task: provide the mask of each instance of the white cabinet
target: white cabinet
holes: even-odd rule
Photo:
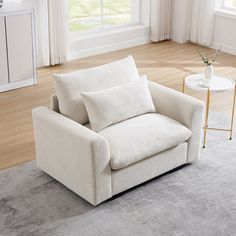
[[[0,9],[0,92],[18,88],[35,84],[37,83],[36,68],[35,37],[34,14],[34,9],[24,9],[12,11],[6,10],[2,9],[4,10]]]

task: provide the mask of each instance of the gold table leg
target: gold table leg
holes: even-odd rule
[[[236,85],[234,89],[233,103],[232,112],[231,121],[230,136],[230,140],[232,140],[232,135],[233,129],[234,119],[235,107],[236,93]]]
[[[207,93],[206,106],[205,119],[205,123],[203,128],[204,130],[203,147],[204,149],[206,146],[206,141],[207,129],[212,130],[222,131],[226,131],[230,132],[230,140],[232,140],[232,136],[234,123],[235,107],[236,103],[236,84],[234,88],[233,102],[231,118],[231,125],[230,129],[212,128],[208,127],[208,122],[210,106],[210,103],[211,95],[209,87]],[[185,78],[183,78],[182,89],[182,93],[185,93]]]
[[[207,93],[206,108],[205,120],[204,133],[203,148],[205,148],[206,144],[206,136],[208,124],[209,111],[210,101],[210,90],[209,87]]]

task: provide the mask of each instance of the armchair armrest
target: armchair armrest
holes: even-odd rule
[[[191,162],[198,158],[201,144],[202,136],[203,119],[204,111],[204,103],[196,99],[169,88],[163,86],[149,81],[149,88],[152,96],[153,102],[157,111],[158,112],[171,118],[181,123],[187,127],[192,131],[192,135],[188,142],[188,149],[187,162]]]
[[[109,147],[107,142],[103,137],[87,128],[45,107],[39,107],[32,110],[36,150],[36,158],[38,167],[62,183],[76,193],[94,205],[96,205],[105,200],[111,197],[112,193],[111,188],[111,180],[110,157]]]

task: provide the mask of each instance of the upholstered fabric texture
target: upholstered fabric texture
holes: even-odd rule
[[[94,92],[85,92],[81,93],[88,115],[90,124],[92,129],[97,132],[106,127],[111,125],[128,119],[142,114],[155,112],[155,108],[150,94],[148,86],[147,79],[140,79],[118,86],[107,89]]]
[[[191,130],[192,134],[188,142],[188,153],[187,162],[191,162],[198,158],[201,145],[203,121],[204,115],[204,106],[205,106],[203,102],[196,99],[187,95],[153,82],[149,81],[149,88],[152,96],[153,102],[156,108],[157,112],[173,119],[181,123],[187,127]]]
[[[33,110],[34,134],[35,134],[36,154],[37,166],[75,192],[88,201],[95,205],[103,201],[112,196],[111,183],[110,157],[108,144],[105,138],[82,125],[67,118],[45,107],[40,107]]]
[[[88,118],[86,110],[84,106],[80,92],[84,92],[95,91],[120,85],[134,80],[140,78],[134,61],[131,55],[127,58],[108,64],[93,68],[87,69],[65,74],[58,74],[54,76],[55,86],[57,96],[59,101],[59,105],[60,113],[75,121],[76,121],[82,124],[88,122]]]
[[[111,166],[112,169],[120,169],[142,160],[160,152],[175,146],[181,143],[186,141],[191,135],[191,131],[187,128],[179,123],[165,116],[158,114],[155,113],[151,114],[146,114],[135,117],[103,129],[98,133],[102,136],[108,141],[110,150]]]
[[[172,148],[166,150],[143,160],[135,163],[125,168],[120,169],[116,170],[112,170],[111,174],[112,176],[112,195],[120,193],[137,185],[169,171],[173,169],[186,163],[188,145],[186,141]]]

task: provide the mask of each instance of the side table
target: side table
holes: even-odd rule
[[[236,94],[236,90],[235,81],[229,78],[217,76],[213,76],[213,78],[210,82],[209,86],[205,87],[201,85],[204,78],[204,74],[192,74],[183,79],[183,85],[182,92],[185,93],[185,86],[192,90],[200,92],[207,93],[206,106],[205,123],[203,128],[204,132],[203,144],[203,148],[205,148],[206,144],[206,138],[207,130],[226,131],[230,132],[230,141],[232,138],[233,126],[234,120],[235,106]],[[228,129],[209,127],[208,125],[208,121],[210,106],[211,95],[212,93],[216,93],[232,91],[234,89],[233,102],[230,128]]]

